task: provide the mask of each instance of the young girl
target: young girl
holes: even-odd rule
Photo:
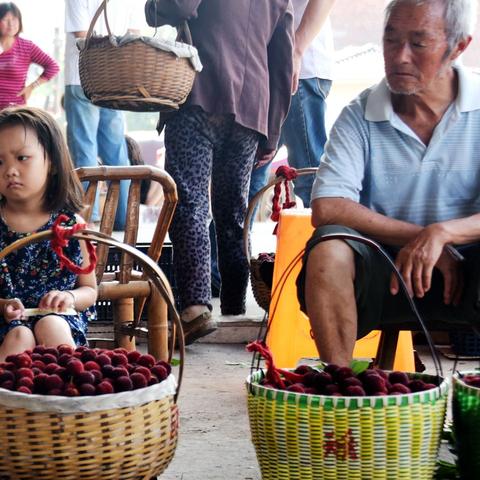
[[[18,239],[39,231],[50,229],[60,213],[68,216],[70,225],[84,221],[77,215],[82,206],[82,187],[73,170],[73,165],[60,129],[52,117],[40,109],[21,107],[0,110],[0,250]],[[0,361],[10,354],[19,353],[38,344],[50,346],[85,344],[87,323],[95,314],[94,305],[97,295],[95,273],[77,275],[60,266],[59,258],[52,249],[49,241],[42,241],[17,250],[0,261]],[[85,243],[71,238],[64,251],[66,256],[79,265],[85,266],[89,261]],[[38,308],[45,311],[38,315],[27,316],[27,308]]]

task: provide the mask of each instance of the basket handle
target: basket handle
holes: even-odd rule
[[[184,38],[186,43],[190,45],[192,45],[193,44],[192,39],[191,32],[187,21],[185,20],[182,24],[178,26],[177,37],[176,41],[180,41],[183,37]]]
[[[75,238],[79,240],[92,241],[116,248],[131,255],[134,258],[143,266],[145,272],[163,297],[167,305],[169,315],[175,328],[179,350],[180,359],[178,380],[178,384],[175,396],[175,401],[177,399],[181,385],[183,376],[185,349],[184,337],[179,315],[175,307],[173,294],[168,281],[165,275],[155,261],[134,247],[120,242],[109,236],[96,231],[84,229],[72,234],[70,238]],[[46,230],[19,239],[0,251],[0,261],[14,251],[27,245],[51,239],[54,236],[52,230]],[[173,337],[170,343],[173,347],[175,339]]]
[[[434,347],[432,338],[420,314],[414,301],[410,295],[403,277],[390,257],[378,243],[370,239],[359,235],[347,233],[331,233],[322,235],[319,239],[321,242],[334,239],[345,240],[351,240],[360,242],[370,247],[379,253],[391,267],[393,273],[396,277],[414,315],[418,321],[427,340],[430,352],[433,360],[436,373],[438,377],[443,377],[443,371],[440,358]],[[273,313],[269,323],[269,328],[273,319],[280,295],[288,277],[294,269],[294,266],[301,260],[303,256],[299,254],[294,260],[285,276],[282,275],[282,283],[279,287],[276,304],[272,308]]]
[[[103,0],[95,13],[94,17],[93,17],[88,30],[85,41],[84,48],[86,48],[93,34],[94,27],[98,19],[102,12],[106,12],[104,14],[105,22],[109,38],[112,35],[108,20],[107,11],[107,6],[108,0]]]
[[[278,176],[273,179],[258,191],[250,201],[248,207],[245,220],[243,232],[243,241],[244,251],[246,255],[248,263],[250,263],[251,255],[249,245],[250,229],[250,225],[254,210],[256,206],[262,197],[265,192],[273,186],[284,181],[285,180],[282,176]],[[296,169],[297,177],[302,176],[310,175],[316,173],[318,169],[314,167]]]

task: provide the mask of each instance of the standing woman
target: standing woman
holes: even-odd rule
[[[19,8],[12,2],[0,3],[0,109],[9,106],[26,104],[32,92],[35,88],[53,78],[59,72],[59,66],[55,61],[32,42],[18,36],[22,31],[22,17]],[[29,67],[32,63],[42,66],[44,70],[40,76],[27,86],[26,80]]]

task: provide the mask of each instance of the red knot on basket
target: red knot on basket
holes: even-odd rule
[[[95,248],[91,242],[87,240],[86,243],[89,256],[89,265],[82,267],[74,263],[64,254],[63,250],[68,244],[71,236],[78,231],[86,228],[86,224],[76,224],[71,227],[64,227],[60,224],[70,220],[68,216],[61,214],[55,221],[52,227],[53,236],[50,242],[52,250],[58,255],[61,268],[65,267],[72,272],[76,274],[87,274],[91,272],[95,269],[97,257],[96,257]]]
[[[278,388],[285,389],[286,387],[285,383],[280,374],[280,370],[275,367],[272,354],[268,347],[264,341],[257,340],[250,343],[246,346],[247,351],[257,353],[265,359],[267,369],[266,376],[267,381]]]
[[[270,218],[275,222],[279,221],[280,212],[282,208],[287,209],[294,207],[297,203],[291,199],[291,195],[289,182],[297,177],[297,173],[296,169],[288,166],[279,166],[275,173],[276,177],[281,177],[285,180],[276,184],[274,188],[274,194],[272,202],[272,213]],[[282,183],[283,183],[285,191],[285,201],[281,207],[280,205],[280,197],[281,193]],[[274,232],[276,234],[276,226]]]

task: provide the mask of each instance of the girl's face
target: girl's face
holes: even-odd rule
[[[14,204],[29,203],[36,206],[42,205],[50,169],[50,160],[39,142],[34,130],[19,125],[0,128],[0,193],[8,203]]]
[[[18,34],[20,24],[18,17],[14,16],[12,12],[7,12],[1,20],[0,18],[0,37],[13,37]]]

